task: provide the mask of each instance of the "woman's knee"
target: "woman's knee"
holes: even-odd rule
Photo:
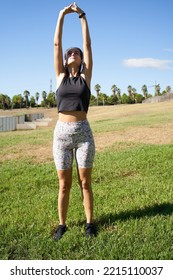
[[[91,187],[91,176],[92,168],[78,168],[78,177],[80,184],[82,188],[82,189],[86,190],[84,189],[90,189]]]
[[[70,190],[71,188],[71,182],[70,181],[61,179],[60,181],[59,179],[59,185],[60,189],[62,192],[66,192]]]
[[[59,185],[60,189],[62,192],[69,191],[71,187],[72,183],[72,171],[71,169],[69,170],[64,170],[58,171]]]
[[[83,178],[81,181],[81,186],[83,190],[89,190],[91,187],[91,180],[87,179],[88,178]]]

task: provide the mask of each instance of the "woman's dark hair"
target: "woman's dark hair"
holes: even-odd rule
[[[72,48],[68,48],[65,52],[64,57],[66,61],[67,57],[67,53],[71,50],[76,50],[77,49],[80,53],[81,58],[83,61],[83,53],[81,49],[77,47],[70,47]]]
[[[65,51],[64,56],[65,60],[67,60],[67,53],[71,50],[76,50],[76,49],[80,52],[80,56],[82,61],[81,66],[80,64],[78,74],[80,74],[82,70],[83,62],[83,53],[81,49],[77,47],[72,47],[70,48],[69,48]],[[64,67],[65,65],[66,74],[69,75],[67,64],[65,62],[65,64]]]

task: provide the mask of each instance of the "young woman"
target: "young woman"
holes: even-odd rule
[[[87,115],[91,93],[90,90],[90,85],[92,73],[92,58],[91,41],[86,16],[83,10],[78,7],[76,3],[74,3],[60,11],[54,37],[54,62],[57,84],[56,98],[58,111],[58,120],[54,132],[53,151],[54,159],[57,171],[59,182],[58,210],[59,214],[59,224],[54,237],[58,241],[67,230],[66,223],[66,219],[69,202],[69,196],[72,183],[72,171],[73,155],[75,156],[77,165],[79,184],[81,188],[83,201],[86,217],[86,236],[93,236],[97,233],[93,221],[93,195],[91,185],[91,176],[95,150],[95,146],[92,132],[87,119]],[[68,13],[77,13],[82,26],[83,49],[83,53],[79,48],[75,47],[66,50],[63,61],[62,38],[62,34],[64,18]]]

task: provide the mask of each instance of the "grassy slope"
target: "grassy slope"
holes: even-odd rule
[[[125,141],[112,143],[111,146],[102,151],[96,153],[93,175],[93,187],[95,202],[95,217],[99,232],[97,237],[93,240],[86,240],[84,235],[85,223],[85,217],[74,167],[74,179],[70,202],[67,224],[69,229],[61,241],[56,243],[52,239],[52,234],[57,224],[57,181],[55,167],[51,156],[43,162],[36,161],[32,152],[26,153],[25,147],[36,147],[45,146],[52,138],[52,127],[28,132],[11,132],[0,135],[1,148],[0,184],[2,217],[0,223],[0,259],[173,259],[173,247],[172,243],[173,237],[172,227],[173,221],[173,189],[172,185],[173,179],[172,169],[173,163],[173,144],[157,145]],[[144,120],[142,124],[135,115],[136,106],[126,107],[127,117],[119,116],[119,121],[115,118],[108,116],[106,121],[106,111],[102,108],[103,115],[98,116],[97,108],[92,108],[90,118],[95,136],[103,130],[120,131],[132,126],[147,125],[151,123],[151,115],[155,116],[153,124],[157,127],[160,122],[171,123],[173,119],[170,106],[167,112],[160,107],[147,105],[148,113],[144,112],[142,107],[138,107],[138,115]],[[17,160],[11,156],[12,151],[19,156]],[[123,127],[118,125],[123,122]]]

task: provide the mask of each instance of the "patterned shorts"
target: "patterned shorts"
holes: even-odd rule
[[[71,169],[73,162],[73,158],[75,154],[75,156],[78,167],[83,168],[92,168],[95,152],[95,145],[93,136],[92,131],[89,124],[87,120],[82,121],[74,122],[67,122],[57,121],[54,132],[53,149],[53,154],[56,167],[57,170],[62,170]]]

